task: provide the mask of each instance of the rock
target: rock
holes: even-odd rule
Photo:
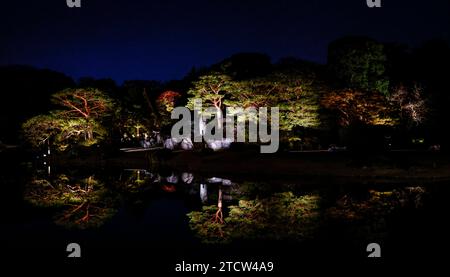
[[[168,140],[167,138],[164,142],[164,147],[165,149],[174,150],[175,146],[174,142],[170,137]]]
[[[181,149],[186,150],[193,150],[194,146],[192,140],[189,138],[183,138],[180,145]]]
[[[169,183],[173,184],[177,184],[178,182],[178,176],[177,176],[173,174],[173,175],[170,176],[166,178],[166,181]]]
[[[187,184],[191,184],[194,178],[193,174],[192,173],[188,173],[184,172],[186,173],[182,173],[181,178],[183,182]]]

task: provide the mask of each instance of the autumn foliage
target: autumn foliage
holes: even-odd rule
[[[181,96],[181,94],[177,92],[168,90],[162,93],[161,94],[157,99],[158,106],[163,107],[166,111],[170,112],[174,109],[176,102]]]
[[[349,90],[336,91],[328,93],[322,98],[321,103],[325,108],[336,113],[339,125],[344,126],[348,126],[355,123],[361,123],[367,125],[381,125],[390,126],[395,124],[397,120],[393,116],[394,109],[383,94],[376,92],[369,93],[348,89]]]

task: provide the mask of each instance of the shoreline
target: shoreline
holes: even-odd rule
[[[172,152],[156,150],[125,153],[121,152],[119,156],[107,158],[92,156],[81,158],[69,158],[62,156],[53,156],[51,160],[52,164],[58,167],[102,167],[158,170],[162,168],[168,168],[178,172],[189,172],[204,176],[219,176],[223,178],[264,181],[269,180],[289,181],[300,180],[317,180],[335,182],[341,180],[348,183],[349,179],[355,182],[383,182],[396,183],[421,182],[430,183],[450,181],[450,155],[440,153],[415,151],[405,152],[388,152],[380,154],[361,154],[357,155],[346,152],[307,152],[267,154],[261,154],[249,151],[240,152],[226,151],[216,152],[176,151]]]

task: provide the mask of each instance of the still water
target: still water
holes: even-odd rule
[[[365,261],[369,254],[366,248],[369,243],[380,244],[384,261],[415,258],[424,259],[443,259],[441,250],[448,245],[447,200],[449,189],[448,184],[422,182],[405,184],[352,182],[336,184],[330,181],[316,182],[297,180],[279,183],[278,179],[257,181],[250,175],[247,180],[218,176],[200,176],[190,172],[176,172],[168,168],[155,171],[143,168],[50,168],[46,165],[35,166],[29,163],[10,164],[5,161],[2,176],[1,241],[4,251],[10,259],[25,258],[34,255],[56,259],[66,258],[65,246],[74,241],[82,246],[83,256],[88,258],[150,259],[163,268],[183,259],[214,259],[219,256],[245,259],[249,257],[277,261],[287,268],[298,259],[340,259]]]

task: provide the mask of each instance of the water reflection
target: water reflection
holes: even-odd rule
[[[421,209],[424,204],[424,199],[427,193],[424,187],[401,187],[389,190],[350,191],[340,195],[331,195],[328,189],[318,189],[307,193],[296,191],[293,186],[279,186],[277,190],[267,184],[245,183],[241,185],[235,184],[231,191],[232,195],[224,202],[223,185],[219,185],[217,205],[203,205],[201,210],[193,211],[188,214],[191,229],[204,243],[224,243],[243,240],[277,240],[300,241],[313,238],[320,239],[320,236],[333,236],[333,232],[346,234],[354,240],[360,240],[375,239],[380,242],[384,240],[388,234],[390,228],[389,221],[393,221],[393,216],[408,211]],[[232,204],[224,207],[227,202]]]
[[[336,201],[335,205],[326,209],[326,221],[328,225],[341,225],[347,234],[351,234],[355,239],[367,239],[377,241],[384,241],[388,235],[389,227],[389,219],[395,215],[410,210],[417,210],[422,208],[425,196],[427,195],[426,190],[422,187],[409,187],[399,188],[387,191],[383,191],[369,190],[367,197],[356,197],[349,194],[345,194]]]
[[[34,177],[26,187],[24,194],[24,199],[37,207],[50,208],[56,209],[54,216],[54,220],[56,224],[71,228],[78,228],[82,229],[96,227],[101,225],[115,214],[116,208],[117,197],[104,187],[104,184],[100,182],[93,176],[80,179],[75,179],[62,174],[52,180],[42,179]]]
[[[152,172],[141,169],[130,169],[108,174],[83,174],[75,170],[70,173],[53,175],[35,174],[25,188],[25,200],[37,207],[50,209],[55,224],[77,229],[96,228],[112,220],[119,211],[123,210],[125,214],[137,210],[129,207],[137,205],[142,208],[150,206],[152,202],[163,198],[167,195],[172,195],[185,201],[187,213],[185,219],[193,235],[205,243],[226,243],[246,240],[269,240],[302,241],[310,239],[319,239],[323,236],[330,236],[334,233],[344,233],[355,238],[375,238],[381,241],[389,231],[389,222],[394,214],[407,210],[422,209],[427,192],[424,187],[397,187],[389,189],[369,189],[343,190],[336,186],[332,189],[318,185],[307,189],[298,184],[274,185],[269,183],[235,182],[229,179],[212,176],[205,177],[186,172]]]
[[[302,240],[310,237],[316,227],[320,217],[319,206],[320,197],[316,195],[306,195],[297,197],[291,192],[276,193],[267,198],[246,200],[239,200],[238,204],[229,206],[227,217],[223,216],[221,190],[219,190],[218,206],[203,206],[202,211],[194,211],[189,214],[191,228],[203,242],[210,243],[227,243],[235,240],[262,239],[273,239],[277,240],[284,239],[289,239]]]

